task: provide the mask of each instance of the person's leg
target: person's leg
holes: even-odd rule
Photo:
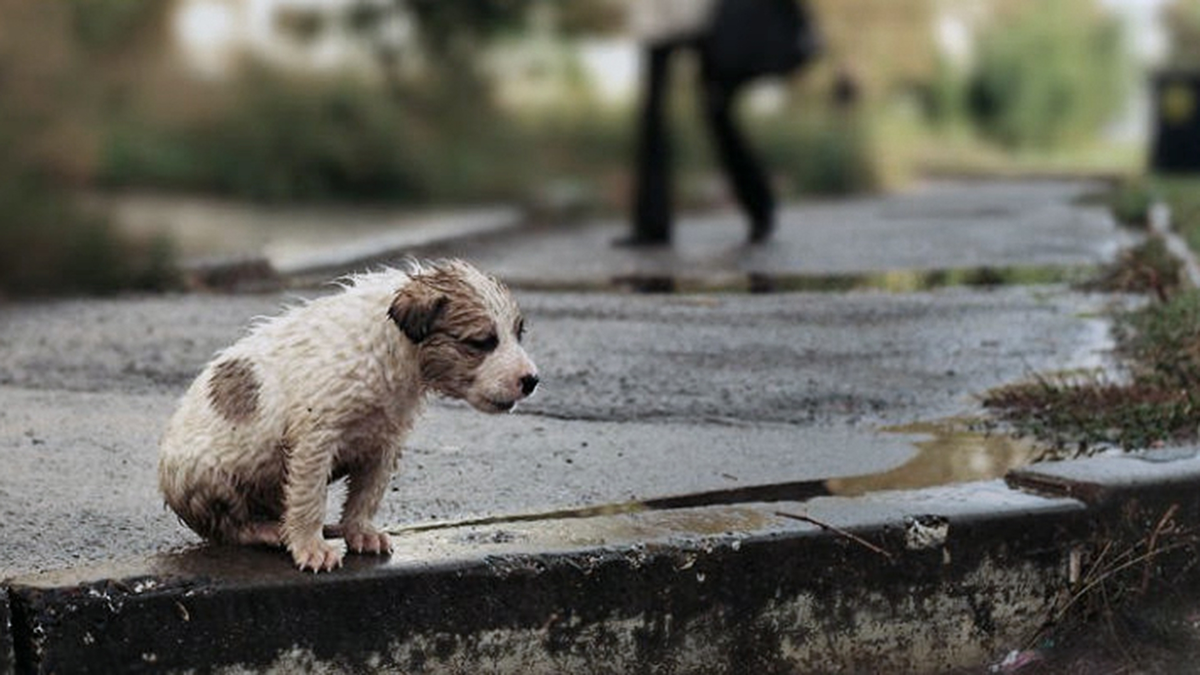
[[[775,204],[768,178],[738,127],[734,118],[734,100],[738,88],[706,77],[703,86],[703,104],[718,156],[736,197],[750,220],[750,240],[757,243],[766,240],[774,230]]]
[[[643,99],[637,132],[632,223],[632,235],[629,239],[619,240],[619,244],[650,244],[669,243],[671,234],[672,207],[670,157],[670,142],[665,118],[670,55],[677,45],[668,43],[649,47],[645,54]]]

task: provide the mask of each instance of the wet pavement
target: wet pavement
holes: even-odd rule
[[[809,613],[827,601],[828,634],[865,635],[839,668],[922,644],[891,664],[932,650],[945,666],[977,658],[1009,643],[1055,594],[1070,548],[1050,552],[1057,540],[1088,544],[1096,526],[1079,484],[1122,481],[1076,468],[1021,474],[1022,488],[1051,495],[1038,498],[994,481],[1031,460],[1031,446],[976,429],[980,395],[990,388],[1046,372],[1111,367],[1108,308],[1127,299],[1076,291],[1066,282],[1111,259],[1135,237],[1086,200],[1098,183],[1052,182],[936,183],[904,195],[795,206],[784,212],[775,241],[764,247],[745,247],[740,221],[731,213],[684,219],[670,250],[627,251],[608,247],[623,227],[613,220],[527,229],[491,228],[393,247],[397,240],[366,225],[333,249],[297,234],[288,275],[296,290],[240,295],[200,294],[16,303],[0,306],[0,512],[4,520],[0,578],[22,574],[19,624],[60,626],[57,588],[83,583],[111,631],[125,601],[150,613],[121,617],[124,644],[140,644],[139,627],[150,615],[224,633],[233,606],[294,585],[281,554],[190,547],[197,540],[163,509],[155,487],[156,440],[179,395],[212,353],[236,339],[253,318],[330,289],[310,284],[319,274],[396,261],[405,253],[466,256],[512,284],[529,319],[528,349],[542,370],[543,386],[513,414],[491,417],[436,399],[418,423],[378,519],[397,534],[399,551],[387,565],[357,559],[328,586],[302,584],[264,606],[342,616],[332,597],[358,588],[418,612],[396,619],[397,653],[423,669],[434,652],[448,668],[528,661],[550,648],[549,673],[592,652],[557,651],[555,645],[604,645],[629,663],[704,663],[704,632],[733,654],[744,648],[797,664],[822,652],[801,640]],[[490,630],[446,642],[439,612],[469,602],[472,583],[495,594],[492,608],[466,622]],[[631,589],[658,582],[675,604],[650,609]],[[274,653],[280,668],[341,655],[298,651]],[[65,622],[43,643],[18,635],[19,644],[74,644],[76,625]],[[958,611],[974,612],[972,633],[946,638]],[[785,643],[749,644],[761,628],[765,616]],[[871,623],[917,622],[884,639]],[[571,599],[595,585],[597,608],[576,607]],[[128,576],[149,580],[132,586],[88,580]],[[201,651],[206,638],[166,632]],[[660,622],[696,627],[673,638]],[[73,612],[79,593],[66,589],[62,606]],[[629,288],[676,289],[676,293],[630,294]],[[875,588],[881,568],[898,587]],[[237,629],[254,645],[254,622]],[[39,576],[27,573],[64,567],[75,571]],[[651,659],[636,645],[666,649]],[[844,608],[862,605],[866,624]],[[163,655],[148,642],[142,659]],[[227,589],[243,599],[220,605]],[[721,578],[714,596],[703,588]]]
[[[435,401],[413,435],[379,521],[392,525],[550,511],[709,492],[754,494],[753,486],[784,483],[842,494],[995,477],[1027,459],[1030,451],[969,434],[954,420],[979,414],[977,396],[991,388],[1040,372],[1102,366],[1111,344],[1102,312],[1110,298],[1078,293],[1060,284],[897,292],[640,295],[517,290],[531,326],[527,346],[541,367],[544,383],[537,396],[513,415],[489,418],[449,402]],[[176,399],[211,354],[239,337],[248,322],[313,291],[233,296],[199,294],[13,304],[0,308],[0,460],[9,468],[0,479],[0,503],[9,536],[25,544],[0,548],[0,576],[162,550],[195,540],[160,505],[154,482],[157,437]],[[1027,246],[1026,262],[1072,266],[1101,263],[1128,237],[1097,209],[1076,203],[1094,186],[1075,184],[944,186],[914,195],[790,209],[771,249],[750,251],[739,264],[755,270],[757,255],[780,257],[803,248],[790,274],[845,267],[858,255],[864,271],[879,271],[891,249],[906,269],[954,268],[957,263],[1016,261],[1004,235],[1043,239]],[[576,242],[560,231],[511,234],[465,254],[515,281],[553,278],[619,225],[581,226]],[[726,216],[680,226],[682,258],[660,251],[666,261],[708,259],[702,251],[738,237],[736,219]],[[891,245],[862,246],[858,235],[812,237],[839,229],[875,232]],[[998,217],[1001,208],[1026,215],[1010,223]],[[602,246],[596,258],[631,256]],[[973,236],[958,231],[964,218]],[[923,209],[941,218],[917,218]]]
[[[472,259],[516,285],[600,288],[627,280],[674,279],[684,285],[736,286],[742,279],[777,280],[802,286],[805,280],[829,279],[832,290],[838,290],[837,280],[853,288],[855,278],[893,291],[920,290],[920,272],[957,270],[960,280],[980,271],[1069,269],[1108,260],[1135,237],[1114,227],[1105,207],[1085,203],[1104,188],[1098,183],[1040,181],[964,182],[932,182],[903,194],[850,200],[806,203],[781,210],[777,235],[765,246],[747,246],[745,225],[736,214],[722,213],[689,218],[677,225],[673,247],[628,250],[611,247],[609,243],[626,232],[622,222],[598,221],[581,226],[547,227],[536,233],[485,240],[451,242],[440,251]]]

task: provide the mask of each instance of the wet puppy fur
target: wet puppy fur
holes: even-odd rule
[[[323,537],[341,538],[350,552],[381,554],[391,552],[389,537],[371,524],[399,457],[401,445],[429,392],[459,399],[486,413],[503,413],[533,393],[538,383],[537,369],[520,344],[525,322],[509,291],[495,279],[462,261],[442,261],[350,277],[339,293],[302,304],[254,326],[248,335],[218,354],[192,383],[168,424],[160,448],[159,483],[167,504],[187,526],[208,540],[287,547],[299,569],[328,570],[341,566],[344,549]],[[346,478],[347,496],[338,523],[324,526],[328,483]]]

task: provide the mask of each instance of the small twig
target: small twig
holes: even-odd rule
[[[846,538],[890,560],[893,558],[892,554],[879,546],[872,543],[861,537],[836,526],[820,521],[807,515],[796,514],[780,511],[774,511],[775,515],[812,524]]]
[[[1180,509],[1177,503],[1171,505],[1166,511],[1160,519],[1149,537],[1147,545],[1147,550],[1152,551],[1156,550],[1159,536],[1171,522],[1175,513]],[[1142,581],[1140,589],[1140,593],[1145,594],[1148,590],[1151,579],[1152,567],[1148,562],[1143,571]]]

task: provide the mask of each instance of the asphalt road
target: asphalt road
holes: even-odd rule
[[[887,472],[912,460],[928,438],[916,424],[978,413],[978,394],[1037,372],[1097,366],[1107,357],[1109,327],[1099,314],[1110,298],[1076,293],[1059,284],[981,289],[955,288],[899,294],[886,292],[674,295],[657,296],[517,291],[529,319],[528,349],[541,368],[544,383],[536,397],[510,415],[488,417],[453,403],[433,401],[411,439],[379,521],[390,524],[538,511],[786,481],[804,481]],[[253,317],[276,312],[292,295],[185,295],[15,303],[0,308],[0,578],[32,570],[162,551],[197,541],[162,506],[155,487],[156,441],[177,397],[212,353],[236,339]],[[954,236],[929,236],[938,219],[918,217],[920,202],[872,200],[843,207],[866,213],[910,215],[871,225],[898,242],[905,222],[914,226],[925,257],[897,252],[897,268],[951,268],[965,260],[1007,260],[1011,249],[993,201],[1017,199],[1009,237],[1048,236],[1061,245],[1032,246],[1011,260],[1067,265],[1100,262],[1128,238],[1094,208],[1077,206],[1081,185],[1032,186],[1022,202],[1018,185],[980,188],[978,204],[970,200],[971,188],[924,203]],[[884,269],[887,255],[851,236],[808,242],[792,271],[807,274],[814,259],[850,259],[846,246],[859,246],[865,269]],[[791,236],[816,219],[820,206],[781,231],[779,249],[799,251]],[[736,238],[736,221],[719,228],[692,227],[698,237]],[[489,243],[472,257],[486,259],[516,245],[511,241]],[[713,250],[698,239],[681,241],[679,252]],[[614,226],[578,230],[584,240],[611,232]],[[966,243],[961,227],[980,233],[976,241]],[[535,276],[540,268],[531,260],[520,273]],[[968,465],[981,459],[971,455],[955,460]],[[543,252],[544,265],[563,261]]]

